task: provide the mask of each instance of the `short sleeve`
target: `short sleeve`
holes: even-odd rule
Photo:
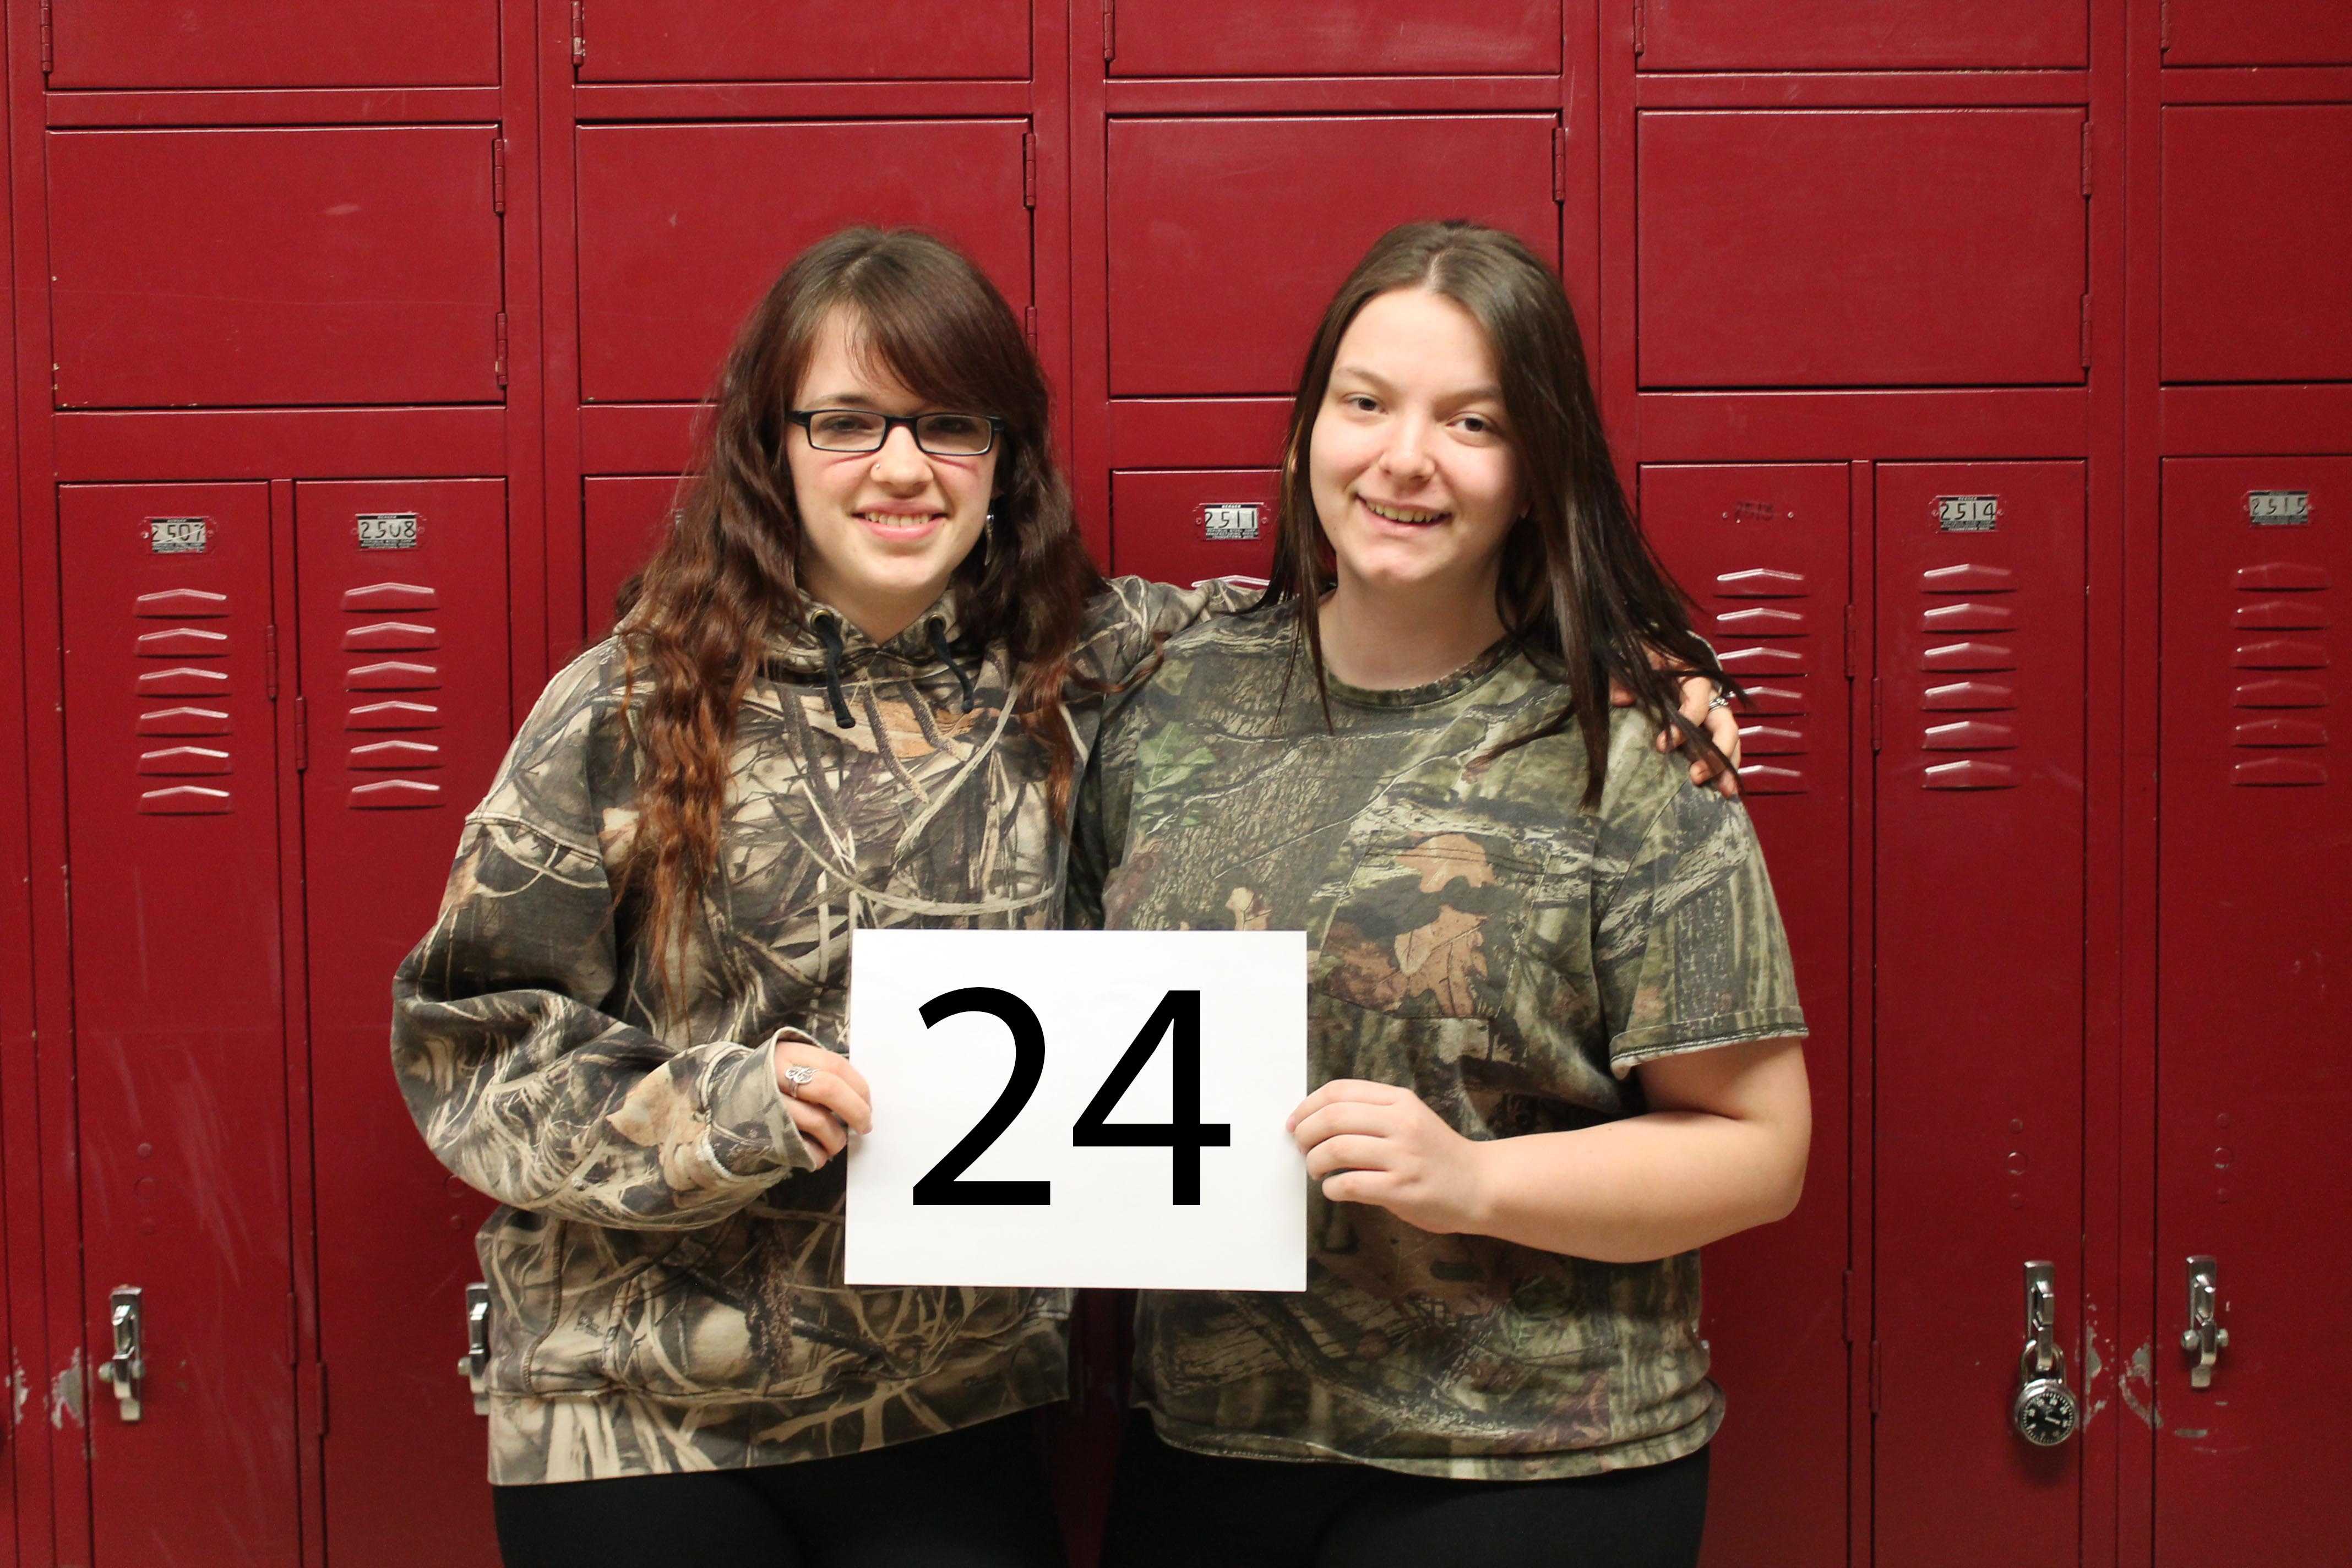
[[[1681,785],[1671,790],[1620,872],[1597,890],[1593,952],[1611,1069],[1621,1079],[1642,1062],[1670,1054],[1806,1034],[1783,927],[1753,825],[1742,805],[1708,791]]]

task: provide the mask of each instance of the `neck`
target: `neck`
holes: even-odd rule
[[[1423,584],[1388,588],[1355,580],[1343,572],[1339,584],[1319,607],[1319,629],[1326,668],[1341,682],[1366,689],[1401,689],[1432,683],[1462,668],[1502,637],[1503,627],[1494,604],[1494,583],[1487,579],[1456,593]]]

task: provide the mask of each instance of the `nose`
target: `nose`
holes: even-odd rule
[[[1434,470],[1429,448],[1426,421],[1411,416],[1395,420],[1379,459],[1382,471],[1404,484],[1415,484],[1428,479]]]
[[[928,460],[918,446],[910,428],[901,426],[890,429],[883,446],[875,455],[870,471],[876,483],[896,488],[918,487],[928,482],[930,477]]]

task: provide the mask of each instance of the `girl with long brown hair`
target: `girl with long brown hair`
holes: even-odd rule
[[[1407,225],[1378,241],[1334,298],[1306,360],[1285,452],[1277,567],[1265,605],[1173,638],[1155,676],[1106,726],[1090,768],[1073,900],[1127,929],[1247,924],[1310,933],[1310,1094],[1290,1119],[1311,1178],[1308,1289],[1301,1295],[1146,1291],[1137,1319],[1139,1404],[1117,1479],[1107,1568],[1216,1563],[1222,1568],[1691,1568],[1705,1511],[1706,1447],[1723,1415],[1697,1327],[1699,1246],[1788,1214],[1801,1189],[1811,1116],[1789,952],[1752,829],[1739,804],[1694,788],[1648,739],[1673,714],[1674,685],[1645,647],[1721,678],[1679,592],[1651,555],[1619,486],[1560,282],[1516,238],[1465,223]],[[1635,693],[1636,710],[1610,713],[1612,682]]]

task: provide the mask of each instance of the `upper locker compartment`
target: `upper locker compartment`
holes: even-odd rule
[[[47,133],[57,405],[65,409],[496,402],[503,398],[501,236],[493,194],[494,127],[472,126],[57,132]]]
[[[1638,361],[1642,385],[1657,388],[2078,384],[2085,378],[2086,232],[2082,110],[2051,109],[1646,112],[1638,130]]]
[[[2352,105],[2168,106],[2163,112],[2161,238],[2161,374],[2168,383],[2352,380]]]
[[[42,10],[42,25],[53,37],[52,89],[177,89],[328,88],[494,85],[499,80],[499,0],[273,0],[265,7],[242,0],[69,0]]]
[[[584,402],[688,402],[706,396],[738,324],[798,250],[847,224],[917,225],[961,247],[978,261],[1017,312],[1032,301],[1030,222],[1024,172],[1024,121],[973,120],[590,126],[578,132],[581,392]]]
[[[1667,71],[2080,68],[2087,66],[2087,19],[2084,0],[1976,0],[1957,6],[1947,0],[1638,0],[1637,60],[1642,69]]]
[[[1104,12],[1109,31],[1108,72],[1114,77],[1553,74],[1561,69],[1561,0],[1500,0],[1467,6],[1444,0],[1304,0],[1276,5],[1246,0],[1105,0]]]
[[[2340,0],[2165,0],[2162,61],[2168,66],[2352,64],[2352,7]]]
[[[1027,0],[867,0],[862,5],[759,5],[698,0],[574,0],[572,13],[581,81],[1025,79],[1030,74],[1031,16]]]
[[[1114,397],[1290,393],[1301,357],[1329,297],[1373,240],[1395,224],[1436,214],[1476,219],[1514,232],[1555,267],[1559,259],[1559,211],[1553,195],[1554,118],[1546,114],[1116,120],[1108,126],[1108,387]]]

